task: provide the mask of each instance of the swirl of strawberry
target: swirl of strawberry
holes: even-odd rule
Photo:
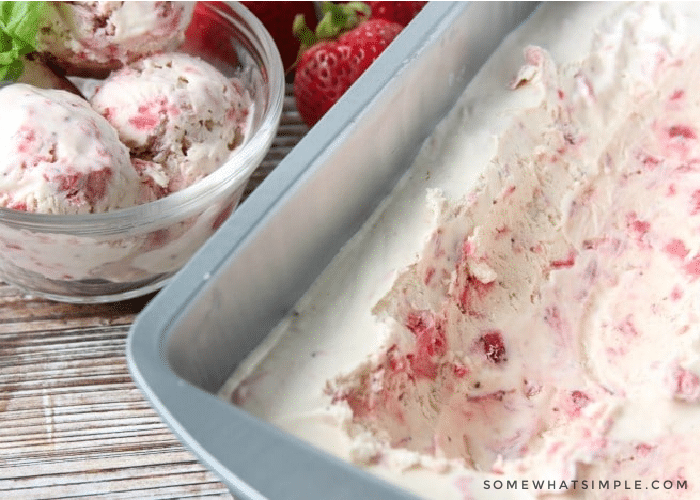
[[[312,127],[360,76],[403,29],[403,25],[384,19],[371,17],[371,8],[362,2],[349,2],[344,4],[322,3],[323,16],[314,33],[306,26],[304,16],[296,16],[293,30],[301,42],[300,54],[297,61],[294,82],[294,92],[297,108],[303,120]]]

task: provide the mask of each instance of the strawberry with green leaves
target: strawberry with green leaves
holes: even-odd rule
[[[314,125],[384,50],[403,29],[400,24],[377,18],[370,18],[371,10],[367,4],[359,2],[350,2],[343,4],[324,2],[322,6],[324,15],[313,32],[307,27],[303,15],[295,18],[294,31],[301,41],[301,50],[297,62],[294,83],[294,91],[297,108],[304,121],[310,126]]]

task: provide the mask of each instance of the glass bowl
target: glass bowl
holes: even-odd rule
[[[231,45],[213,54],[203,52],[194,45],[185,43],[181,50],[195,55],[213,64],[228,76],[240,79],[248,91],[254,104],[251,128],[243,142],[220,168],[189,187],[153,202],[100,214],[80,215],[47,215],[0,208],[0,279],[30,294],[64,302],[84,303],[109,302],[140,296],[162,288],[229,216],[236,207],[252,173],[259,165],[270,146],[279,126],[284,94],[284,71],[279,53],[271,37],[260,21],[243,6],[235,2],[201,2],[197,12],[206,15],[206,30],[215,30],[219,43]],[[224,61],[220,54],[233,54],[237,61]]]

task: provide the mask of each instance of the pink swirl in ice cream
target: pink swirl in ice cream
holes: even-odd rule
[[[700,66],[700,58],[687,50],[672,53],[661,44],[653,61],[643,61],[632,87],[621,91],[619,82],[605,79],[614,64],[629,63],[628,53],[586,60],[574,70],[559,68],[542,48],[530,47],[514,88],[534,85],[543,92],[542,105],[516,117],[512,126],[501,135],[496,159],[480,187],[465,201],[437,200],[438,223],[419,260],[401,272],[390,292],[376,305],[374,312],[392,326],[385,351],[352,373],[335,380],[334,401],[348,404],[353,413],[354,432],[371,432],[387,449],[398,448],[463,460],[467,466],[570,482],[580,476],[583,465],[598,467],[626,447],[666,439],[666,433],[691,432],[693,410],[678,407],[700,401],[700,366],[696,354],[692,297],[700,271],[697,240],[700,145],[697,128],[700,105],[692,97],[692,78]],[[649,415],[660,411],[673,415],[672,429],[635,432]]]

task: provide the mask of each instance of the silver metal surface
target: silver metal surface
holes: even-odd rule
[[[437,2],[428,4],[371,67],[250,196],[216,234],[138,317],[128,337],[127,358],[133,378],[165,421],[202,462],[215,471],[240,499],[408,499],[408,494],[257,419],[213,395],[233,371],[287,313],[344,244],[360,227],[410,164],[422,143],[505,35],[525,19],[534,8],[534,3],[510,2]]]

